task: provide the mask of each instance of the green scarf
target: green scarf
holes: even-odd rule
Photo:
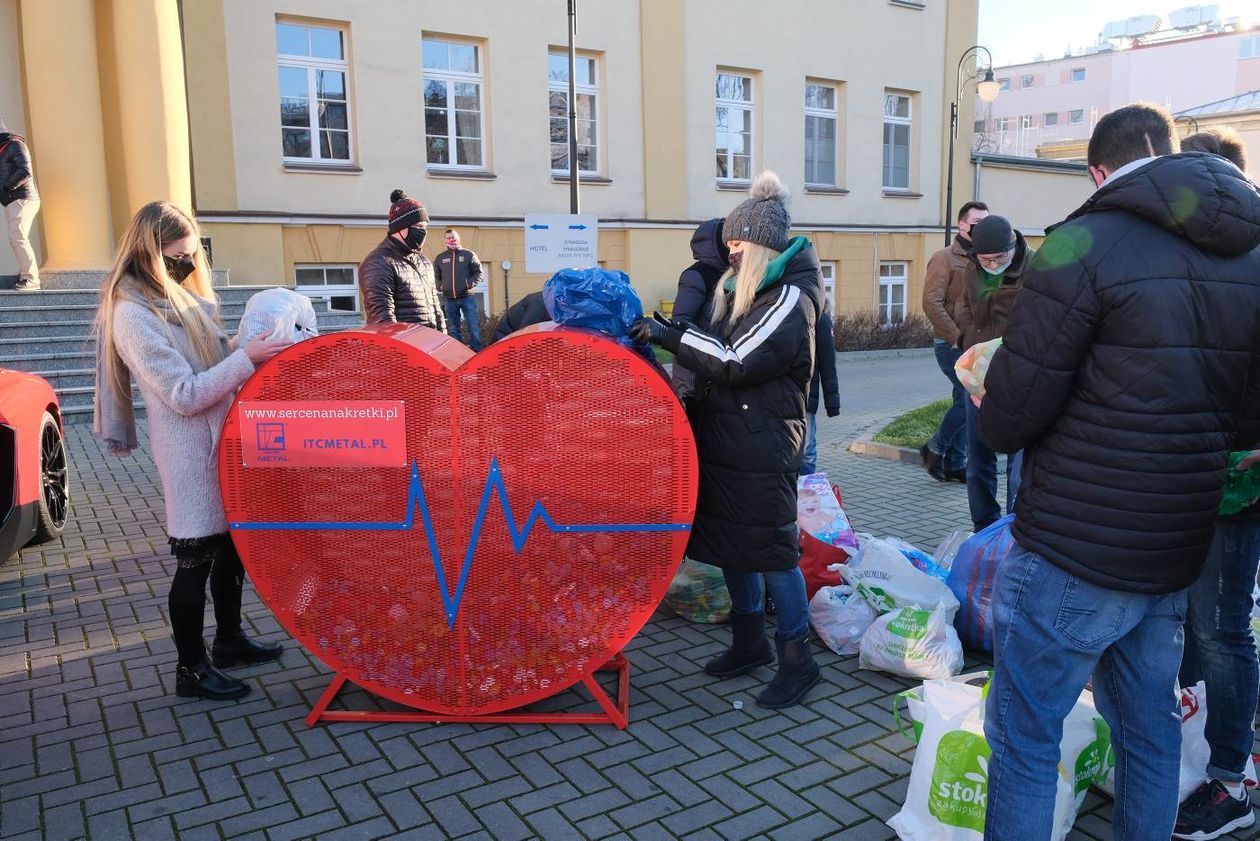
[[[1002,283],[1005,272],[994,275],[989,273],[982,268],[979,273],[980,275],[980,282],[979,299],[983,300],[996,294]]]
[[[790,260],[805,248],[811,245],[810,241],[803,235],[792,238],[788,248],[768,264],[765,276],[759,284],[756,291],[760,292],[780,280]],[[729,293],[734,290],[737,275],[733,275],[724,282],[724,290]]]

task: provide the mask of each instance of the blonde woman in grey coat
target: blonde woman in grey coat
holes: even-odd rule
[[[96,323],[98,361],[94,429],[115,454],[126,455],[138,445],[130,391],[134,379],[145,402],[152,455],[162,481],[169,539],[178,564],[167,603],[177,650],[176,694],[227,701],[248,695],[249,686],[220,672],[220,667],[279,658],[283,646],[249,640],[241,630],[241,605],[244,570],[230,537],[221,499],[217,471],[218,436],[235,393],[256,368],[290,343],[261,336],[234,350],[222,328],[197,225],[186,213],[166,202],[151,202],[138,212],[121,240],[115,261],[102,288]],[[207,580],[213,599],[217,630],[210,657],[202,637]]]

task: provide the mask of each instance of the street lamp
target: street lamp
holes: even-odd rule
[[[985,47],[977,45],[967,49],[959,60],[956,79],[956,96],[950,107],[950,124],[949,151],[947,161],[948,174],[944,229],[946,247],[950,246],[953,208],[953,187],[955,142],[958,134],[958,115],[963,89],[964,66],[970,58],[973,67],[967,72],[967,81],[978,80],[976,91],[980,99],[985,103],[992,103],[998,95],[1000,86],[994,77],[992,69],[993,62],[990,51]],[[987,59],[987,66],[981,69],[980,56],[982,52]]]

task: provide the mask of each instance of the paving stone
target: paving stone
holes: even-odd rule
[[[486,828],[490,836],[498,841],[522,841],[533,837],[533,832],[505,803],[494,803],[476,810],[475,815]]]

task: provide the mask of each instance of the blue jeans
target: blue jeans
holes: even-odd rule
[[[792,640],[805,636],[808,630],[808,605],[805,582],[799,566],[792,569],[759,573],[724,570],[724,576],[732,602],[732,612],[740,614],[760,613],[764,608],[763,576],[773,599],[778,626],[776,637],[781,640]]]
[[[474,351],[482,350],[482,342],[480,332],[480,320],[478,316],[477,298],[473,294],[457,299],[445,298],[443,304],[448,327],[449,335],[459,341],[463,342],[461,326],[461,317],[467,323],[469,335],[468,346]]]
[[[1177,813],[1181,731],[1180,703],[1176,691],[1187,605],[1187,591],[1158,595],[1117,591],[1091,584],[1019,546],[997,570],[992,597],[995,669],[986,705],[985,734],[991,747],[985,839],[1044,839],[1051,838],[1063,723],[1092,673],[1095,704],[1111,728],[1117,764],[1113,830],[1116,841],[1149,841],[1170,837]]]
[[[966,472],[969,507],[974,531],[979,532],[1002,516],[1002,510],[997,501],[997,453],[984,442],[980,435],[979,410],[968,397],[965,402],[968,451]],[[1006,506],[1007,514],[1014,511],[1022,464],[1022,452],[1007,455],[1007,485]]]
[[[1260,669],[1250,626],[1252,599],[1260,556],[1260,523],[1218,522],[1203,572],[1189,591],[1189,615],[1186,625],[1186,645],[1180,674],[1182,686],[1204,681],[1210,703],[1207,708],[1206,737],[1212,751],[1207,776],[1233,784],[1243,781],[1246,762],[1252,751]]]
[[[816,472],[817,464],[817,412],[807,412],[807,432],[803,447],[802,462],[798,475],[805,476]]]
[[[970,402],[966,392],[957,377],[954,366],[962,354],[962,349],[950,346],[947,342],[937,339],[934,343],[935,356],[941,371],[951,382],[953,404],[943,418],[937,431],[928,443],[928,447],[933,453],[942,458],[944,470],[953,472],[965,469],[967,461],[968,439],[966,428],[966,404]]]

